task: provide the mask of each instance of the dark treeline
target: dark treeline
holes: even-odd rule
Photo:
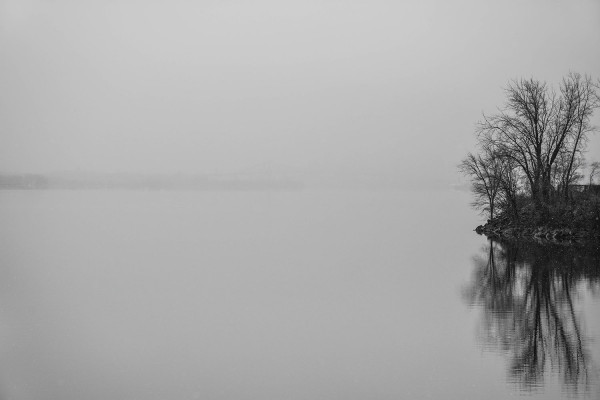
[[[485,347],[494,349],[507,355],[509,379],[524,389],[534,388],[542,382],[546,372],[557,373],[568,392],[579,392],[587,390],[595,377],[593,369],[594,361],[587,347],[588,338],[584,330],[585,324],[575,309],[580,288],[585,287],[594,295],[600,295],[600,250],[595,246],[538,245],[534,243],[499,241],[490,240],[482,255],[474,259],[475,267],[472,282],[465,288],[464,295],[467,302],[482,309],[480,337]]]
[[[556,89],[534,78],[511,81],[506,88],[506,104],[496,114],[484,115],[477,128],[478,152],[468,154],[458,167],[471,181],[475,207],[488,213],[491,221],[502,220],[504,224],[517,222],[530,226],[545,225],[600,230],[600,185],[594,185],[594,177],[600,174],[600,167],[597,162],[591,163],[589,177],[585,184],[578,184],[583,179],[584,153],[589,135],[597,130],[590,122],[594,110],[600,106],[599,83],[592,81],[591,77],[570,72],[562,81]]]

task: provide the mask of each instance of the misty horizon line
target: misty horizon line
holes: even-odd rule
[[[177,172],[116,172],[72,171],[41,173],[9,173],[0,171],[0,190],[20,189],[27,190],[62,189],[114,189],[159,190],[258,190],[265,189],[298,190],[306,188],[324,188],[403,189],[446,188],[460,190],[466,190],[464,182],[448,182],[441,179],[429,179],[411,180],[396,174],[383,174],[364,172],[360,173],[354,172],[309,172],[283,173],[275,171],[259,171],[203,173]]]

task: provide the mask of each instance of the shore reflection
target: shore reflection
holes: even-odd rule
[[[559,376],[565,390],[572,395],[583,394],[598,382],[598,374],[591,355],[586,347],[590,339],[582,329],[586,325],[577,309],[578,296],[585,291],[591,291],[596,297],[600,291],[600,252],[597,246],[570,246],[499,242],[490,240],[483,253],[473,259],[475,266],[472,280],[465,289],[464,296],[468,303],[481,309],[479,340],[485,348],[501,352],[507,356],[509,380],[526,392],[542,385],[546,371]]]

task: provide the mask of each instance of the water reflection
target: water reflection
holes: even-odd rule
[[[582,329],[585,325],[581,315],[576,308],[579,294],[589,290],[597,296],[600,288],[600,252],[597,246],[577,246],[543,245],[532,243],[515,243],[490,241],[484,249],[484,253],[474,258],[475,268],[472,280],[464,292],[468,304],[480,307],[482,311],[479,338],[485,347],[499,351],[507,355],[509,380],[515,383],[523,390],[531,390],[542,385],[546,371],[558,374],[565,390],[573,395],[586,392],[598,377],[586,344],[590,339]]]

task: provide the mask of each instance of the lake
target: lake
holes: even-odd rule
[[[583,251],[544,250],[491,242],[472,231],[483,219],[469,208],[470,194],[457,191],[347,191],[308,190],[298,191],[198,192],[194,191],[0,191],[0,399],[413,399],[600,398],[600,286],[598,258]]]

